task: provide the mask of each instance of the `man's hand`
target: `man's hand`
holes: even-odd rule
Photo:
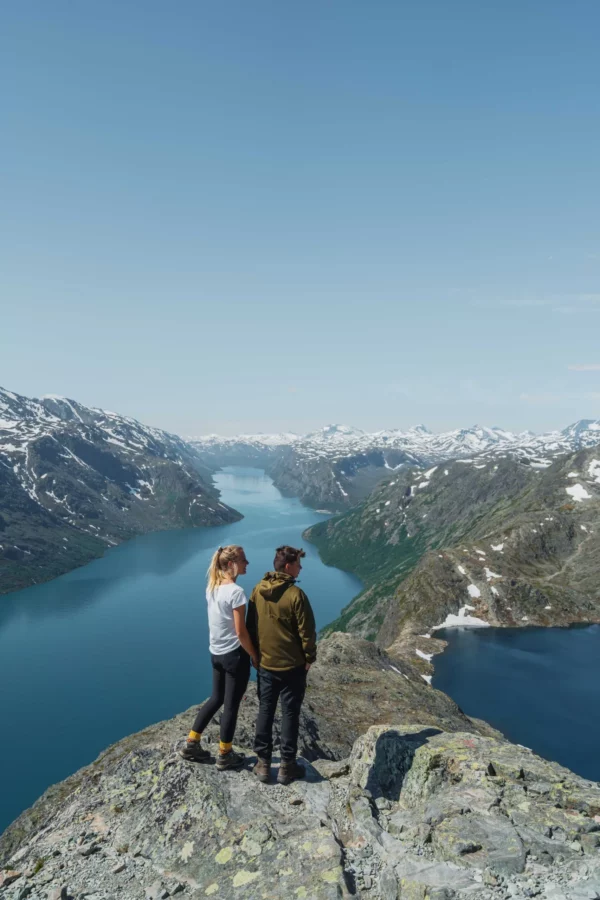
[[[255,655],[254,655],[252,656],[251,657],[251,662],[254,667],[254,668],[258,670],[259,666],[259,657]]]
[[[305,669],[308,673],[309,669],[310,671],[311,665],[310,663],[306,663],[305,665]]]

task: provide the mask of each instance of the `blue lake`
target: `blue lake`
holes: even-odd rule
[[[524,628],[512,629],[448,629],[435,634],[450,643],[445,652],[434,658],[435,670],[433,686],[449,694],[467,714],[485,719],[512,741],[528,746],[541,756],[556,761],[591,780],[600,781],[600,625],[592,625],[561,629]]]
[[[111,550],[101,559],[46,584],[0,597],[0,774],[0,833],[21,811],[33,803],[46,788],[94,760],[103,749],[123,737],[200,702],[210,691],[211,677],[204,592],[205,574],[212,551],[220,544],[241,543],[250,562],[247,575],[238,582],[247,590],[272,566],[274,548],[283,543],[302,546],[302,530],[326,517],[302,506],[296,499],[284,498],[261,470],[230,468],[215,477],[224,501],[244,514],[243,521],[217,528],[185,530],[146,535]],[[304,544],[307,554],[300,583],[310,598],[319,628],[330,622],[363,586],[355,577],[322,564],[314,547]]]

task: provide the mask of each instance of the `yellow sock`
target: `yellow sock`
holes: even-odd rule
[[[188,736],[187,740],[191,742],[200,741],[201,737],[201,733],[198,733],[192,730],[191,730]]]
[[[232,748],[232,742],[226,742],[220,741],[219,748],[221,754],[224,754],[229,752]]]

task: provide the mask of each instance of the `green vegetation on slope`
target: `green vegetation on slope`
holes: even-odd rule
[[[510,459],[458,461],[427,470],[409,469],[377,488],[367,500],[347,513],[312,527],[305,534],[318,548],[324,562],[356,573],[366,587],[325,631],[350,630],[389,646],[410,623],[418,622],[424,632],[465,607],[494,624],[559,624],[597,617],[600,604],[594,560],[597,549],[596,524],[600,511],[600,489],[596,486],[594,449],[560,459],[543,471]],[[570,502],[575,471],[585,484],[586,502]]]

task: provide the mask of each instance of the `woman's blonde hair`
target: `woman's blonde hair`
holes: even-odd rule
[[[243,548],[237,545],[229,545],[225,547],[219,547],[212,557],[207,573],[207,590],[212,591],[221,584],[222,584],[227,576],[237,578],[238,570],[237,560]]]

